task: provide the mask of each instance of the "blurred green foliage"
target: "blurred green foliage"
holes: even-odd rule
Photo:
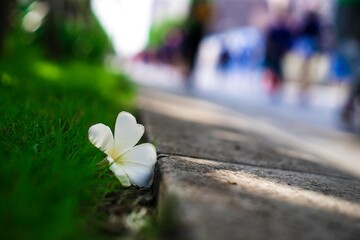
[[[67,57],[79,59],[84,60],[101,61],[107,54],[113,52],[113,50],[109,40],[100,26],[96,20],[92,19],[91,24],[84,22],[79,22],[67,21],[62,23],[59,27],[60,37],[63,44],[64,53]]]
[[[29,0],[24,0],[12,5],[13,9],[9,15],[11,31],[22,31],[28,39],[29,44],[40,46],[47,56],[58,60],[77,59],[89,62],[90,61],[100,63],[106,55],[113,52],[111,42],[98,21],[90,9],[90,0],[45,0],[41,1]]]
[[[172,29],[178,28],[181,29],[184,23],[184,19],[168,19],[168,20],[157,23],[152,26],[150,30],[149,40],[148,44],[148,48],[156,49],[163,45],[163,43],[166,38]]]
[[[63,46],[63,50],[65,50],[65,55],[68,57],[84,60],[100,61],[104,59],[105,55],[114,52],[109,39],[93,15],[91,15],[90,20],[85,22],[86,21],[78,21],[66,20],[60,24],[59,29],[60,36]]]

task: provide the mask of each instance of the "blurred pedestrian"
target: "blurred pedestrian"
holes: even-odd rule
[[[299,99],[301,104],[306,104],[309,99],[309,94],[313,81],[311,72],[312,66],[316,57],[319,53],[321,49],[321,27],[320,18],[317,12],[310,10],[305,13],[303,21],[300,25],[298,31],[298,36],[294,46],[295,51],[301,56],[303,60],[299,77]]]
[[[229,49],[228,48],[225,44],[222,44],[217,65],[218,69],[222,72],[224,72],[224,73],[228,71],[231,58]]]
[[[336,15],[336,32],[338,43],[338,47],[340,52],[348,62],[350,70],[350,84],[347,99],[344,106],[342,110],[342,117],[344,121],[349,122],[353,117],[355,110],[356,99],[360,97],[360,0],[338,0]]]
[[[265,72],[263,82],[269,93],[274,97],[278,97],[281,91],[284,82],[283,71],[282,63],[285,55],[291,47],[292,41],[292,34],[291,29],[289,25],[289,21],[287,12],[282,12],[275,16],[274,21],[270,25],[267,30],[265,44]]]

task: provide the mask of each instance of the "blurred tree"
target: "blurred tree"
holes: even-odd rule
[[[2,55],[3,51],[5,38],[10,26],[10,20],[11,10],[12,8],[15,4],[15,0],[1,0],[0,3],[0,56]]]
[[[58,59],[63,57],[64,51],[64,47],[61,41],[61,37],[59,32],[60,24],[62,20],[62,16],[64,16],[64,9],[63,11],[64,0],[45,0],[49,6],[49,10],[48,15],[45,21],[43,40],[44,40],[44,45],[46,49],[48,54],[52,57]]]
[[[89,0],[45,0],[49,7],[49,11],[45,21],[42,38],[44,42],[44,46],[49,56],[57,59],[61,59],[69,57],[100,59],[104,54],[111,49],[110,42],[93,15],[91,9]]]
[[[101,26],[92,12],[90,4],[90,0],[0,0],[0,55],[4,55],[7,52],[21,51],[20,46],[27,48],[36,46],[42,48],[48,57],[59,60],[64,60],[74,58],[89,61],[102,61],[105,55],[113,51],[111,43]]]

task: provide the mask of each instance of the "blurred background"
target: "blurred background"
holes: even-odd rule
[[[115,27],[105,26],[110,16],[101,11],[107,7],[94,4],[94,10],[108,32],[114,32],[114,28],[118,29],[119,35],[111,33],[117,55],[117,62],[113,60],[114,65],[121,63],[121,68],[142,84],[186,92],[234,107],[240,107],[245,111],[256,108],[259,115],[280,115],[286,119],[305,121],[350,132],[359,132],[358,96],[359,92],[359,71],[358,67],[359,51],[359,1],[323,0],[308,1],[302,0],[213,0],[184,1],[166,0],[154,0],[140,6],[133,3],[134,15],[121,14],[121,9],[127,12],[131,11],[124,1],[114,1],[118,9],[118,22],[109,20]],[[136,36],[127,47],[124,34],[120,36],[121,28],[131,28],[126,37]],[[123,27],[118,24],[122,22],[132,23]],[[122,21],[122,16],[128,20]],[[141,23],[142,28],[136,25]]]
[[[1,3],[0,43],[3,57],[12,52],[21,51],[18,45],[40,49],[47,56],[55,60],[74,59],[103,63],[114,71],[125,72],[138,82],[143,84],[173,89],[223,101],[253,104],[260,107],[273,108],[294,116],[355,132],[359,132],[358,102],[359,88],[359,34],[360,29],[358,15],[360,4],[358,0],[209,0],[145,0],[140,2],[125,0],[93,0],[73,1],[69,0],[57,1],[6,0]],[[16,54],[19,59],[25,54]]]

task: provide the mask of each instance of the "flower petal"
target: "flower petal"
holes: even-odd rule
[[[115,158],[124,153],[130,149],[135,146],[142,136],[144,132],[144,126],[140,124],[137,124],[135,117],[129,113],[124,111],[119,113],[116,121],[115,130],[114,135],[115,133],[115,147],[118,153],[118,156],[114,156]]]
[[[114,162],[110,166],[110,170],[114,173],[117,178],[121,183],[123,186],[127,187],[131,185],[130,180],[127,174],[121,165],[118,164]]]
[[[130,179],[131,183],[140,187],[149,187],[152,182],[154,167],[157,158],[156,151],[155,147],[150,143],[146,143],[137,146],[131,149],[127,152],[121,156],[121,164],[123,168],[126,172]]]
[[[90,142],[98,148],[107,154],[109,154],[114,144],[113,135],[109,127],[101,123],[93,125],[89,129],[88,134]]]

